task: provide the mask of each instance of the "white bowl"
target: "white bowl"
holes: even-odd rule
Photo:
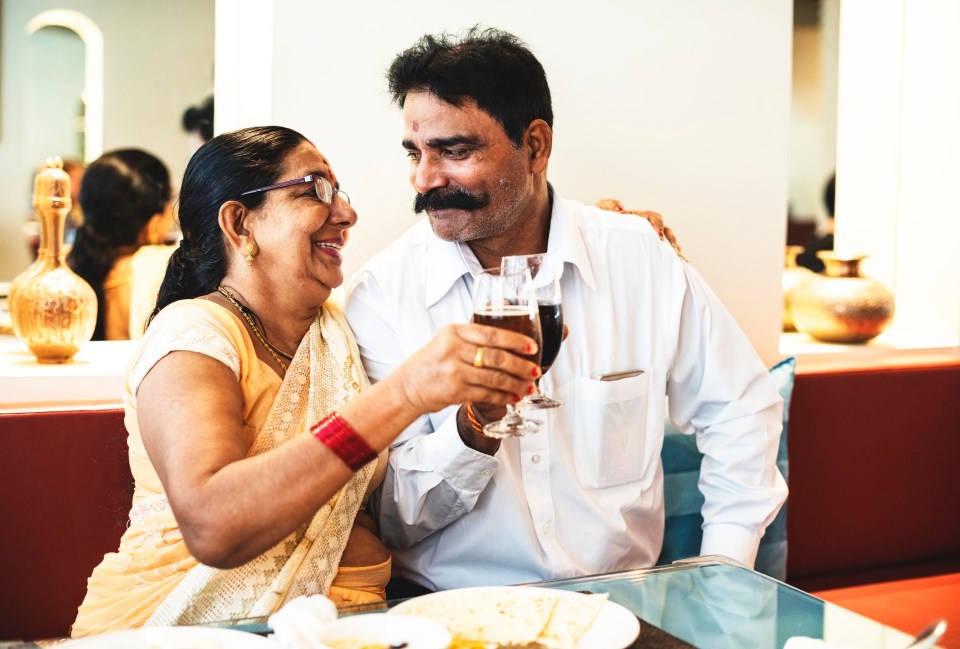
[[[376,613],[343,617],[325,627],[317,639],[338,649],[358,647],[371,644],[394,644],[407,643],[405,649],[446,649],[452,641],[451,633],[442,625],[426,618],[406,615],[387,615]],[[356,641],[349,644],[336,644],[350,640]]]

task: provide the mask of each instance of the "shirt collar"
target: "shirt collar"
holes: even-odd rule
[[[562,263],[565,272],[567,262],[576,268],[584,282],[592,289],[596,289],[596,281],[575,212],[584,208],[581,204],[565,200],[555,193],[552,186],[548,186],[552,200],[552,208],[548,241],[548,251],[557,263]],[[480,271],[480,264],[466,243],[449,242],[436,238],[426,218],[424,225],[428,230],[429,243],[428,248],[431,269],[426,281],[425,294],[425,307],[430,308],[440,300],[466,275],[470,280],[474,274]]]
[[[471,259],[475,268],[479,270],[479,264],[472,252],[466,244],[444,241],[434,235],[427,218],[424,224],[428,232],[429,242],[427,249],[430,270],[426,280],[425,293],[425,307],[430,308],[443,298],[462,277],[472,275],[473,271],[468,263],[467,258]]]
[[[582,204],[564,199],[554,192],[550,185],[551,195],[553,199],[548,247],[548,251],[556,262],[563,264],[565,273],[567,264],[572,265],[579,273],[582,280],[592,289],[596,289],[596,282],[595,277],[583,237],[578,216],[586,208]]]

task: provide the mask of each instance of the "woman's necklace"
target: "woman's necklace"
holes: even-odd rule
[[[287,370],[287,364],[282,361],[282,357],[292,362],[293,356],[282,351],[269,342],[264,334],[257,325],[249,310],[241,305],[236,299],[233,294],[222,286],[218,286],[217,291],[227,298],[244,318],[257,338],[271,355],[281,368],[285,371]]]

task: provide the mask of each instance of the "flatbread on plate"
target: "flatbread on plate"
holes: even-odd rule
[[[607,599],[607,594],[591,595],[541,588],[511,587],[481,587],[438,592],[404,602],[394,609],[398,613],[426,617],[446,625],[456,641],[489,643],[494,646],[540,646],[555,649],[574,649],[579,639],[592,625]]]

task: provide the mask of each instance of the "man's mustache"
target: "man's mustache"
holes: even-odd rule
[[[419,214],[426,210],[460,209],[470,211],[474,211],[486,207],[489,203],[489,196],[474,194],[461,187],[451,189],[443,188],[436,188],[424,194],[416,194],[414,202],[414,212]]]

